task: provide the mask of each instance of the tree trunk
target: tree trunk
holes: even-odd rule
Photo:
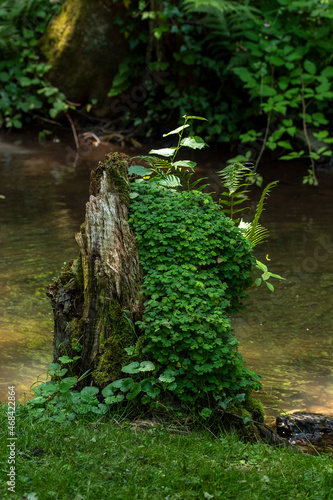
[[[121,368],[129,361],[125,347],[136,346],[136,352],[139,352],[142,339],[135,331],[134,322],[142,317],[143,299],[140,293],[142,278],[136,239],[128,223],[128,213],[130,188],[127,173],[131,160],[125,155],[113,153],[91,173],[90,198],[87,204],[85,221],[76,237],[79,248],[79,255],[77,259],[69,263],[56,281],[48,287],[47,294],[51,299],[54,316],[54,361],[65,354],[72,358],[79,354],[80,358],[74,367],[74,373],[79,376],[89,371],[95,385],[102,386],[121,377]]]

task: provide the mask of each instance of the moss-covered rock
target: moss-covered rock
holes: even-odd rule
[[[111,0],[67,0],[64,4],[59,15],[53,18],[39,44],[40,51],[46,60],[52,67],[48,75],[49,80],[62,91],[72,101],[84,104],[89,102],[93,99],[97,99],[101,113],[105,116],[111,109],[106,109],[108,100],[106,96],[112,85],[113,79],[122,60],[130,54],[130,50],[128,42],[114,21],[119,17],[125,17],[126,11],[123,2],[115,3]]]
[[[248,398],[240,405],[229,405],[228,410],[223,413],[220,423],[225,428],[229,430],[233,429],[245,440],[249,440],[249,441],[261,439],[261,424],[263,424],[265,415],[264,408],[261,402],[252,398]]]

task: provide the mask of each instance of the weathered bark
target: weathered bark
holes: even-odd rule
[[[135,335],[133,331],[133,323],[141,317],[143,300],[140,292],[142,277],[136,239],[127,221],[130,189],[127,174],[130,159],[125,155],[116,153],[107,156],[106,161],[100,163],[92,173],[90,187],[90,198],[87,204],[85,221],[76,237],[79,248],[79,257],[68,265],[57,280],[46,289],[51,301],[54,313],[54,361],[65,354],[71,357],[77,355],[76,348],[82,344],[81,357],[75,367],[75,374],[80,375],[90,370],[94,383],[100,386],[121,376],[121,367],[128,362],[128,356],[124,348],[134,345],[139,353],[142,338]],[[132,324],[126,318],[124,314],[128,314]]]

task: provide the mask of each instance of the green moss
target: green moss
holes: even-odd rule
[[[100,162],[91,175],[90,190],[90,195],[97,196],[100,190],[100,180],[103,176],[105,171],[108,179],[109,185],[114,187],[114,191],[121,194],[123,203],[124,202],[128,207],[130,202],[130,187],[127,176],[127,167],[129,158],[125,155],[117,153],[114,153],[106,156],[106,160],[104,162]]]
[[[99,358],[96,370],[93,373],[93,379],[99,387],[106,383],[123,377],[121,370],[123,366],[128,363],[129,357],[124,348],[131,346],[133,341],[133,333],[130,325],[123,315],[123,309],[115,299],[111,299],[107,312],[108,317],[102,320],[110,326],[102,329],[100,340],[100,350],[102,353]]]
[[[134,352],[137,359],[136,360],[140,362],[146,360],[147,360],[147,354],[146,356],[143,352],[143,349],[147,341],[146,340],[144,335],[141,335],[136,342],[135,346],[135,350]]]
[[[245,409],[251,414],[251,419],[258,422],[263,423],[265,418],[265,411],[262,403],[258,400],[253,398],[249,398],[244,404]]]
[[[227,411],[223,414],[221,422],[224,427],[229,430],[234,429],[243,439],[252,441],[254,437],[258,440],[261,440],[259,429],[259,426],[255,422],[263,423],[264,421],[265,414],[263,406],[261,402],[253,398],[249,398],[240,405],[233,405],[229,407]]]
[[[75,33],[76,24],[82,14],[81,9],[75,8],[75,0],[68,0],[63,6],[60,13],[50,22],[47,30],[41,42],[41,49],[43,52],[49,63],[53,65],[55,61],[59,58],[63,51],[66,50],[68,45],[72,40]]]

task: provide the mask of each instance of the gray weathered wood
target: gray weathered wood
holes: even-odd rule
[[[128,223],[128,213],[130,188],[126,170],[130,164],[130,158],[114,152],[92,172],[90,187],[90,198],[86,205],[86,214],[85,221],[76,237],[79,250],[79,257],[69,264],[56,281],[48,287],[47,293],[51,300],[54,313],[54,362],[63,354],[70,356],[81,355],[80,359],[75,366],[75,374],[81,375],[89,369],[94,383],[100,386],[121,376],[121,367],[128,362],[128,356],[124,348],[137,344],[138,338],[133,330],[133,323],[141,317],[143,299],[140,293],[142,278],[136,239]],[[78,352],[74,349],[81,344],[83,349]]]

